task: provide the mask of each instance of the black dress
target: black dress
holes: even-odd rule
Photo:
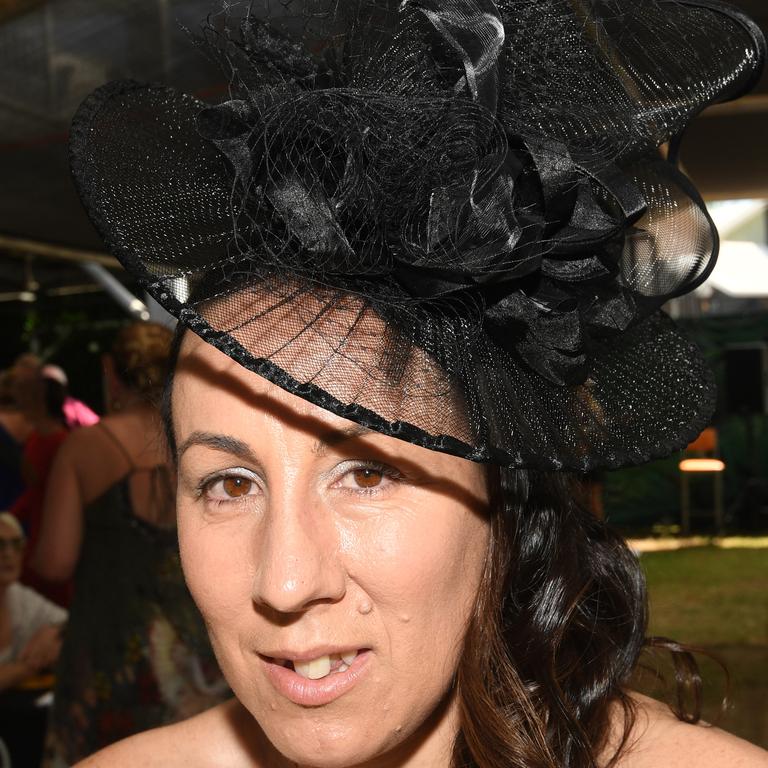
[[[82,549],[75,575],[75,590],[56,675],[55,699],[47,738],[45,767],[69,766],[107,745],[137,732],[190,717],[231,696],[215,662],[201,618],[186,587],[180,566],[176,530],[155,526],[134,515],[130,495],[130,477],[136,472],[152,472],[167,483],[167,467],[159,466],[149,470],[135,468],[85,508]]]

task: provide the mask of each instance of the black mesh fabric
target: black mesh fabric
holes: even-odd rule
[[[714,402],[712,377],[696,349],[659,310],[665,301],[695,288],[714,267],[717,235],[696,191],[659,148],[677,139],[691,118],[713,101],[736,97],[752,85],[764,59],[764,40],[748,20],[718,3],[647,0],[418,0],[392,5],[364,1],[231,4],[209,20],[198,43],[230,75],[231,99],[211,106],[162,86],[128,82],[109,83],[83,102],[72,128],[72,170],[86,209],[110,248],[158,301],[190,328],[249,369],[323,408],[384,433],[474,460],[541,468],[589,469],[638,463],[682,447],[707,424]]]

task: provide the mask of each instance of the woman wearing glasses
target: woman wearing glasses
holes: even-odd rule
[[[22,529],[17,519],[9,513],[3,511],[0,515],[0,691],[14,686],[23,680],[53,665],[58,657],[60,646],[60,629],[67,617],[67,611],[18,581],[26,542]]]

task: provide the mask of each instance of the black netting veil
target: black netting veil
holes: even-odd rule
[[[689,120],[713,102],[737,97],[752,85],[765,57],[765,43],[754,25],[739,13],[709,0],[406,0],[400,3],[307,1],[230,3],[209,18],[194,43],[221,65],[229,83],[228,99],[212,105],[160,85],[121,81],[101,87],[82,104],[71,129],[71,163],[82,201],[110,249],[160,303],[203,338],[268,380],[345,418],[428,448],[477,460],[540,468],[588,469],[638,463],[682,447],[707,424],[714,402],[712,377],[699,352],[660,311],[664,302],[698,287],[714,266],[718,235],[693,185],[672,163],[675,148]]]

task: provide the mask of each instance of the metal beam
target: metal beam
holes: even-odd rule
[[[101,265],[90,262],[81,262],[81,269],[95,280],[120,306],[124,310],[136,319],[145,321],[150,319],[150,313],[145,303],[136,297],[121,283]]]
[[[31,255],[60,260],[82,263],[94,263],[112,269],[122,269],[118,260],[107,254],[54,245],[31,240],[0,235],[0,252],[4,251],[9,255],[17,257],[25,257]]]
[[[44,290],[43,293],[49,297],[62,297],[76,295],[99,293],[104,291],[103,286],[95,284],[79,284],[77,285],[68,285]]]

